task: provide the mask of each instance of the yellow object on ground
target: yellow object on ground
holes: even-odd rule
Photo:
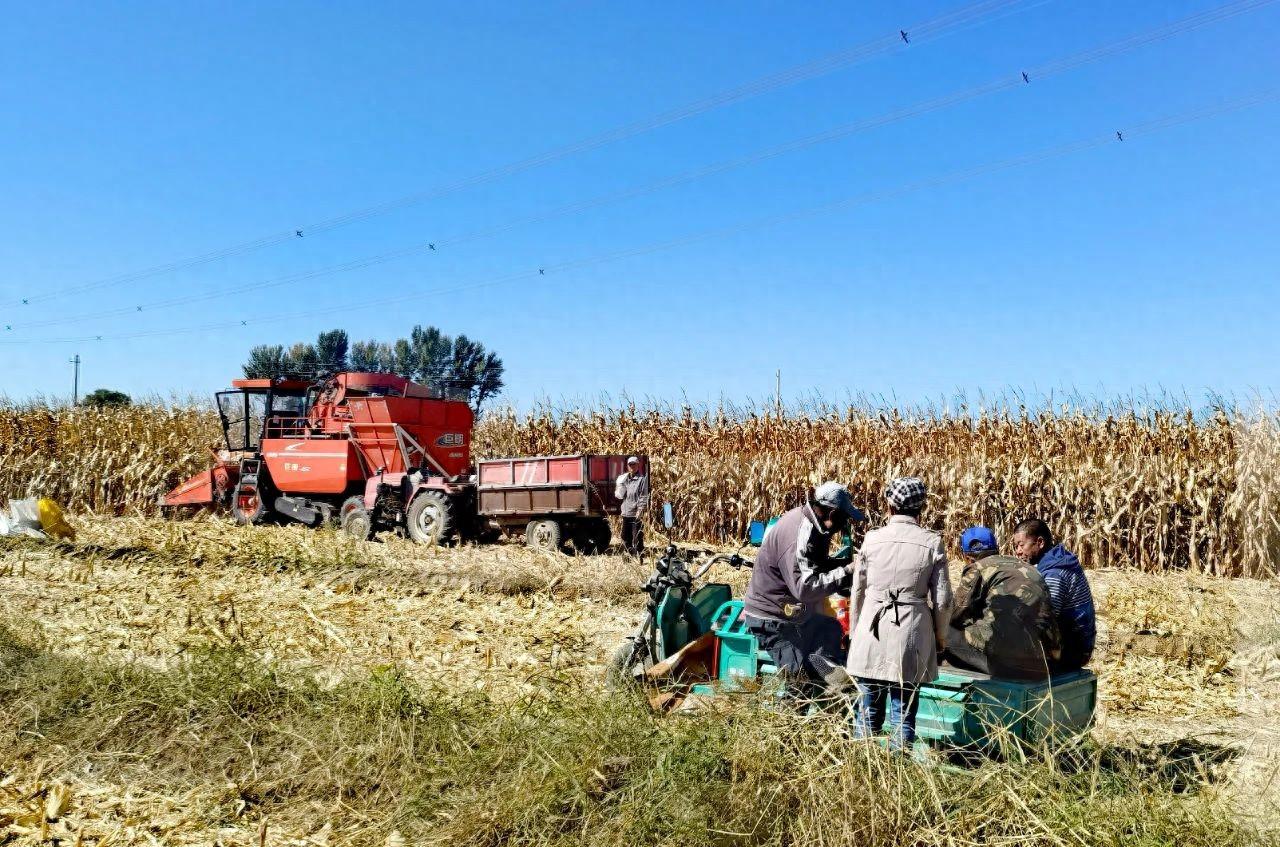
[[[41,527],[45,533],[54,538],[72,540],[75,536],[75,530],[67,521],[63,510],[57,502],[49,498],[39,498],[37,505],[38,515]]]

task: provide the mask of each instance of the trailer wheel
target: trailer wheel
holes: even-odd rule
[[[232,515],[237,524],[242,525],[258,524],[263,522],[267,514],[267,508],[262,499],[261,492],[256,488],[250,488],[246,489],[240,485],[237,485],[232,498]]]
[[[372,534],[372,521],[366,508],[363,496],[354,496],[344,501],[340,508],[339,515],[339,526],[343,533],[359,540],[368,540]]]
[[[563,542],[561,525],[558,521],[551,519],[529,521],[526,530],[526,544],[529,548],[546,550],[553,552],[559,551]]]
[[[407,528],[410,536],[415,542],[430,545],[442,545],[450,539],[453,529],[453,517],[450,510],[448,498],[442,493],[437,491],[425,491],[414,498],[409,507],[406,517]]]

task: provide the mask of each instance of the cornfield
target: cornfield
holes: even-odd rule
[[[894,475],[920,475],[931,487],[926,520],[951,539],[967,524],[984,523],[1006,534],[1022,517],[1041,516],[1091,566],[1128,567],[1151,571],[1186,569],[1214,575],[1276,576],[1280,554],[1280,419],[1227,407],[1206,415],[1167,409],[1117,411],[1066,407],[1037,414],[1007,409],[907,412],[860,406],[837,410],[676,409],[628,405],[620,408],[489,413],[476,430],[474,451],[480,456],[639,451],[652,456],[654,498],[674,504],[680,537],[723,541],[742,537],[750,520],[766,517],[796,503],[806,488],[828,478],[844,481],[875,521],[880,516],[882,484]],[[116,514],[152,512],[161,493],[208,464],[208,448],[220,439],[216,415],[200,406],[141,405],[122,409],[53,408],[38,404],[0,407],[0,496],[50,495],[77,510]]]

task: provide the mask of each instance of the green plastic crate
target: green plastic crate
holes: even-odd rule
[[[1097,678],[1087,669],[1059,675],[1047,681],[1029,682],[990,678],[985,675],[947,668],[941,671],[937,679],[921,688],[916,735],[935,744],[959,748],[979,748],[998,743],[1005,737],[1034,744],[1047,736],[1064,736],[1084,731],[1092,722],[1097,702]]]

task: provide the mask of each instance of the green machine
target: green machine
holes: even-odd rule
[[[669,545],[643,589],[649,596],[645,620],[616,652],[608,670],[610,680],[642,680],[659,665],[677,665],[683,653],[699,653],[678,677],[667,679],[668,685],[702,697],[716,697],[763,689],[783,695],[786,687],[769,655],[746,628],[741,600],[732,599],[730,586],[720,582],[693,587],[719,561],[739,570],[755,563],[736,554],[719,554],[692,568],[687,554]],[[1097,703],[1097,677],[1087,668],[1037,683],[994,678],[945,666],[934,681],[921,687],[917,724],[918,740],[943,749],[983,753],[1011,740],[1031,745],[1051,737],[1065,737],[1085,731],[1092,723]]]

